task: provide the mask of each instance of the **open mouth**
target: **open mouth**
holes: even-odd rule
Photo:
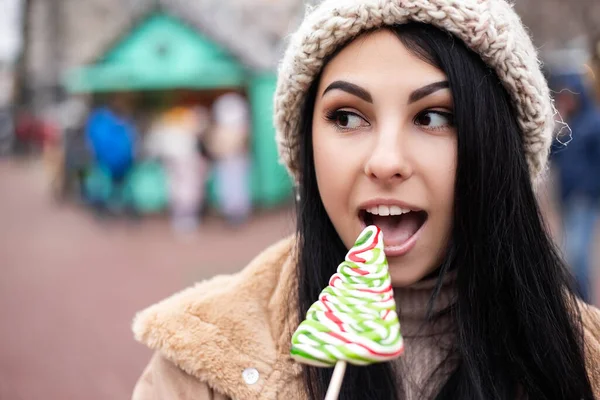
[[[382,231],[385,243],[386,255],[402,255],[409,251],[415,244],[417,234],[425,223],[428,217],[427,212],[420,210],[417,211],[405,209],[397,206],[391,206],[379,205],[360,210],[359,217],[364,226],[375,225],[379,227]]]

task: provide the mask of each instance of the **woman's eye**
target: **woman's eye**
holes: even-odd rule
[[[450,113],[439,111],[425,111],[417,116],[415,119],[415,123],[428,129],[433,130],[440,130],[449,128],[454,125],[453,117],[454,116]]]
[[[342,111],[338,110],[331,113],[327,115],[327,119],[333,123],[334,123],[337,128],[344,130],[348,130],[357,129],[369,125],[365,119],[354,113],[349,111]]]

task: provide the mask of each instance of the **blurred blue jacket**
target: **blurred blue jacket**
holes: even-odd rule
[[[107,169],[113,177],[123,177],[133,164],[135,152],[135,145],[137,134],[136,130],[133,124],[117,115],[108,108],[103,107],[93,111],[88,120],[86,128],[87,139],[93,153],[96,162],[101,166]]]
[[[578,109],[566,121],[572,131],[572,139],[566,146],[558,142],[553,143],[553,159],[558,166],[562,201],[568,200],[572,195],[582,195],[597,201],[600,197],[600,110],[591,90],[587,88],[581,76],[577,75],[567,75],[556,79],[555,86],[558,90],[569,90],[575,94],[579,103]],[[563,135],[560,140],[564,142],[568,140],[568,135]]]

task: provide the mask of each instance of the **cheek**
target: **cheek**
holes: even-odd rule
[[[313,151],[316,177],[321,199],[332,222],[339,232],[345,230],[343,226],[348,219],[349,202],[357,175],[358,155],[354,154],[342,134],[330,128],[313,124]]]
[[[456,160],[454,154],[450,154],[445,158],[438,159],[439,165],[436,169],[435,177],[436,197],[444,202],[447,208],[451,209],[453,204],[454,192],[456,173]]]
[[[313,125],[313,152],[317,179],[323,200],[325,202],[326,193],[331,192],[336,193],[335,198],[341,198],[343,193],[346,196],[351,188],[352,179],[356,166],[358,155],[353,153],[351,143],[346,135],[338,131],[320,118],[316,116]]]
[[[449,136],[440,138],[430,139],[424,144],[419,152],[419,161],[420,167],[427,182],[428,190],[433,204],[445,204],[451,206],[453,202],[457,159],[457,145],[455,136]]]
[[[336,184],[336,180],[332,178],[343,174],[344,166],[340,161],[340,145],[326,132],[322,132],[318,130],[313,130],[313,151],[315,166],[315,170],[320,189],[325,190],[330,186]]]
[[[456,141],[454,138],[448,138],[448,141],[444,145],[432,150],[429,155],[428,180],[429,193],[433,210],[436,214],[437,227],[446,236],[449,232],[453,215],[454,195],[456,175],[457,156]]]

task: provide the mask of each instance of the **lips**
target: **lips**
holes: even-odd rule
[[[385,251],[387,256],[398,256],[406,254],[413,248],[417,241],[420,232],[426,221],[428,216],[427,212],[414,207],[402,204],[386,202],[388,204],[379,204],[373,203],[364,205],[359,212],[359,217],[364,226],[373,225],[377,226],[382,230],[385,243]]]

